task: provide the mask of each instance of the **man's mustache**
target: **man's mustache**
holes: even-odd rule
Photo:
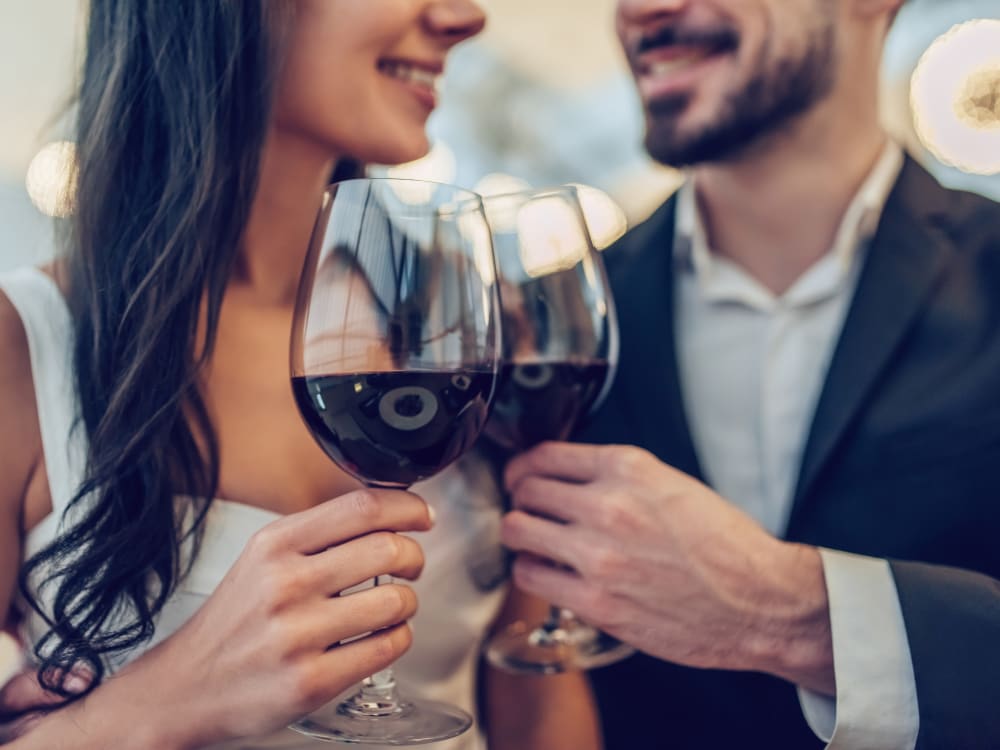
[[[722,29],[706,30],[690,29],[677,26],[666,26],[646,34],[638,39],[633,48],[633,55],[638,56],[650,51],[673,46],[690,46],[709,47],[715,52],[728,52],[737,49],[739,45],[739,35],[734,29]]]

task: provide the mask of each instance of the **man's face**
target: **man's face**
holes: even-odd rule
[[[797,117],[826,97],[834,86],[837,57],[835,27],[838,0],[618,0],[617,29],[632,68],[647,115],[647,149],[657,161],[676,166],[725,161],[739,156],[769,136],[779,134]]]

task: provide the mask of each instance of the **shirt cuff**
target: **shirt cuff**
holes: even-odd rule
[[[827,750],[914,750],[919,728],[919,717],[915,681],[906,631],[893,576],[886,560],[821,549],[829,604],[837,695],[835,699],[802,688],[798,689],[801,708],[810,727],[819,738],[828,743]]]

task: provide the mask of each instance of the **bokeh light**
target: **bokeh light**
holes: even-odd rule
[[[522,266],[527,276],[535,278],[572,268],[583,260],[589,251],[588,239],[579,215],[573,206],[565,201],[558,193],[549,197],[543,197],[524,204],[517,212],[517,234],[520,239],[520,253]]]
[[[607,248],[624,235],[628,228],[628,221],[625,213],[621,206],[607,193],[599,189],[588,185],[574,184],[587,224],[594,245],[599,251]]]
[[[1000,19],[978,19],[955,26],[937,39],[923,55],[911,79],[911,101],[917,134],[923,145],[943,163],[972,174],[1000,174]]]
[[[479,180],[473,189],[476,192],[485,197],[496,196],[519,192],[531,189],[531,185],[525,180],[505,173],[490,173]]]
[[[26,176],[26,189],[33,204],[44,214],[51,217],[64,218],[72,214],[74,205],[73,190],[73,183],[76,161],[76,148],[74,143],[67,141],[58,141],[49,144],[42,148],[30,163]]]

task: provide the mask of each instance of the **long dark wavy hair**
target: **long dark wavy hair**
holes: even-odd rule
[[[69,699],[64,683],[72,667],[89,667],[98,685],[112,660],[152,637],[156,617],[194,557],[204,518],[218,485],[219,453],[216,435],[198,385],[200,372],[212,351],[222,298],[255,195],[291,3],[281,0],[209,0],[205,2],[165,2],[161,0],[91,0],[78,108],[75,208],[65,266],[75,330],[74,366],[81,410],[77,425],[89,438],[88,470],[55,541],[27,562],[21,572],[21,591],[50,627],[36,649],[42,684]],[[41,605],[31,580],[53,589],[51,610]],[[178,494],[193,498],[189,514],[174,510]]]

